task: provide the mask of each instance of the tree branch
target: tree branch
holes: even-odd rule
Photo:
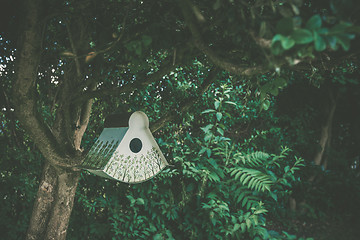
[[[75,149],[82,151],[81,150],[81,144],[82,138],[87,128],[89,121],[90,118],[93,101],[93,99],[88,99],[82,106],[80,115],[76,124],[76,128],[74,136],[74,141]],[[90,89],[95,90],[96,88],[95,84],[94,86],[91,86]]]
[[[121,24],[122,28],[123,28],[121,33],[117,39],[112,43],[111,44],[110,46],[104,49],[97,51],[96,50],[96,54],[100,54],[105,53],[109,51],[117,45],[121,40],[125,32],[125,28],[126,22],[128,15],[129,11],[126,11],[126,13],[123,20],[122,25]]]
[[[79,55],[78,54],[76,50],[69,25],[68,21],[66,25],[66,26],[72,50],[72,52],[65,51],[60,54],[64,57],[74,58],[73,59],[75,60],[77,68],[77,72],[79,76],[81,76],[79,60],[80,59],[85,57],[85,62],[89,61],[98,55],[101,54],[108,52],[112,49],[120,42],[124,35],[125,31],[125,26],[128,15],[128,11],[126,11],[126,15],[124,17],[122,24],[123,29],[119,36],[107,47],[100,50],[94,51],[96,52],[90,52],[85,54]]]
[[[145,79],[142,81],[136,81],[134,82],[120,87],[107,89],[102,89],[94,91],[90,89],[79,96],[77,96],[72,100],[75,102],[80,102],[85,101],[88,99],[92,99],[92,98],[119,94],[128,93],[145,86],[147,86],[153,82],[154,82],[162,77],[178,66],[176,66],[172,65],[172,63],[168,63],[168,64],[164,66],[159,70],[151,75],[150,75]]]
[[[42,118],[41,114],[37,111],[36,88],[37,70],[41,56],[41,26],[40,21],[43,8],[43,0],[35,0],[33,1],[26,1],[26,9],[27,9],[24,21],[24,31],[20,42],[17,63],[17,68],[15,80],[13,88],[13,98],[15,106],[15,113],[22,126],[29,134],[32,139],[46,159],[54,165],[65,167],[71,166],[70,162],[72,162],[71,158],[67,157],[65,152],[61,150],[55,136]]]
[[[196,22],[189,0],[185,0],[180,2],[181,9],[187,25],[194,39],[194,45],[203,53],[217,66],[231,73],[238,75],[242,75],[251,76],[257,74],[263,73],[270,69],[268,65],[249,66],[247,65],[237,65],[230,62],[224,59],[219,56],[209,47],[205,44],[203,40],[199,30],[195,22]]]

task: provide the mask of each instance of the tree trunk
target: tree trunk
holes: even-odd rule
[[[55,193],[55,197],[52,208],[51,213],[46,230],[45,237],[44,239],[66,239],[66,235],[69,221],[73,207],[74,200],[77,186],[79,179],[79,173],[70,171],[60,171],[57,175],[57,187]]]
[[[320,147],[320,149],[315,155],[313,160],[315,165],[318,166],[322,166],[325,170],[327,167],[327,156],[326,152],[329,150],[331,141],[332,130],[333,120],[336,108],[338,95],[335,98],[332,91],[329,87],[328,92],[329,99],[326,120],[325,119],[324,123],[321,128],[321,134],[319,143]],[[313,174],[309,179],[309,181],[313,181],[315,179],[316,175],[317,174]]]
[[[328,96],[329,98],[327,103],[326,112],[326,118],[321,127],[321,132],[319,144],[321,148],[315,153],[313,161],[316,166],[322,166],[325,170],[327,167],[327,160],[328,162],[327,153],[329,150],[331,141],[332,131],[333,120],[336,108],[338,95],[335,98],[331,89],[331,85],[327,90]],[[290,196],[289,201],[290,210],[295,211],[298,205],[300,206],[305,204],[305,202],[300,202],[302,203],[297,204],[296,199]],[[313,183],[317,175],[315,173],[310,176],[308,180]],[[302,210],[305,211],[305,209]]]
[[[47,225],[49,218],[52,205],[54,201],[57,181],[55,169],[48,163],[45,163],[42,176],[36,198],[34,203],[33,210],[29,225],[26,239],[40,239],[40,236],[44,236]]]
[[[45,163],[42,177],[35,201],[31,218],[26,237],[26,239],[32,240],[37,239],[66,239],[67,228],[73,206],[74,199],[80,173],[71,171],[65,171],[61,169],[57,169],[48,163]]]

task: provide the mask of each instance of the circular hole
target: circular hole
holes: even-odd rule
[[[142,143],[140,139],[139,138],[135,138],[130,141],[130,146],[129,144],[130,150],[134,153],[139,153],[137,152],[141,151],[142,147]]]

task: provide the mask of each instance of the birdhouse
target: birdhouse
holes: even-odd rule
[[[82,165],[84,169],[99,176],[113,179],[127,183],[137,183],[145,181],[151,178],[160,172],[168,164],[153,136],[149,128],[149,120],[145,113],[138,111],[131,114],[121,114],[111,115],[105,120],[104,129],[98,139],[92,147],[86,157]]]

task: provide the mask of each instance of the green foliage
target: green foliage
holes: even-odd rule
[[[296,55],[301,58],[306,57],[314,57],[312,51],[313,47],[317,51],[323,51],[328,47],[334,50],[338,49],[339,45],[346,51],[348,51],[350,47],[350,40],[354,39],[355,35],[353,34],[358,32],[358,30],[354,28],[352,23],[348,22],[340,22],[329,27],[323,27],[323,17],[318,14],[316,14],[307,20],[307,21],[303,29],[299,23],[299,17],[281,19],[276,26],[277,34],[272,39],[272,54],[279,55],[290,49],[295,48]],[[313,42],[313,46],[309,45]]]
[[[252,190],[265,192],[265,190],[270,191],[271,184],[273,183],[271,180],[270,176],[267,175],[257,170],[245,168],[240,168],[238,167],[231,171],[231,175],[235,175],[235,180],[239,180],[242,185],[246,185],[247,183],[247,187]]]
[[[270,99],[269,101],[270,95],[275,96],[277,96],[279,93],[279,89],[280,89],[284,88],[287,84],[287,82],[284,78],[280,77],[276,77],[273,79],[272,79],[269,81],[266,76],[261,77],[265,80],[267,80],[265,84],[261,86],[259,90],[260,92],[260,100],[261,104],[260,108],[265,110],[265,111],[269,109],[270,105]]]
[[[0,124],[3,126],[11,126],[15,129],[2,127],[0,131],[0,192],[0,203],[2,207],[0,209],[0,215],[3,216],[0,220],[0,231],[5,234],[4,238],[9,239],[24,239],[31,214],[31,209],[33,204],[33,200],[36,194],[39,182],[39,176],[41,173],[43,158],[31,143],[26,135],[17,127],[15,127],[13,120],[7,116],[12,115],[11,111],[0,112]],[[18,145],[19,142],[24,142],[22,146]]]

